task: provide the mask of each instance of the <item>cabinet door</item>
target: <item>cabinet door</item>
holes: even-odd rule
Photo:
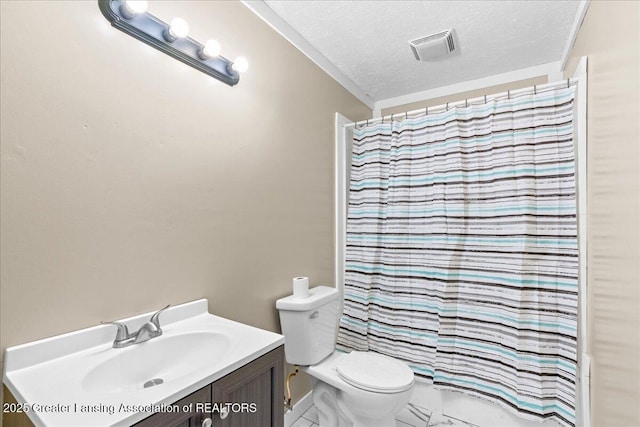
[[[283,427],[284,419],[284,378],[284,360],[283,347],[281,346],[213,383],[213,403],[219,407],[225,406],[230,410],[226,415],[214,411],[214,427]],[[251,404],[255,404],[255,411],[252,411]]]
[[[158,413],[151,416],[134,425],[136,427],[202,427],[204,419],[213,417],[211,413],[206,413],[202,411],[198,411],[197,403],[211,404],[212,385],[209,385],[201,389],[180,400],[174,404],[181,410],[174,412]],[[183,411],[183,408],[189,407],[190,404],[192,409],[191,411]]]

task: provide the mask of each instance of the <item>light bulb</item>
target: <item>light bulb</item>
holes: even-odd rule
[[[219,56],[221,52],[221,47],[219,42],[215,40],[207,40],[202,51],[203,56],[207,58],[210,58]]]
[[[241,56],[236,58],[234,62],[233,61],[232,69],[240,73],[243,73],[247,71],[249,66],[248,61],[243,57]]]
[[[120,8],[120,12],[125,19],[132,19],[137,15],[143,13],[147,10],[147,1],[143,0],[126,0],[121,3]]]
[[[177,38],[184,38],[188,36],[189,32],[189,27],[186,21],[181,18],[177,17],[172,20],[169,30],[169,33],[172,37]]]
[[[148,2],[145,0],[128,0],[123,2],[126,8],[130,13],[134,14],[138,14],[143,13],[147,10]]]

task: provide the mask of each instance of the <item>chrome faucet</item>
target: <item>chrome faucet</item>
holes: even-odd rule
[[[159,321],[159,315],[171,305],[168,305],[154,313],[148,322],[144,323],[137,332],[130,334],[127,327],[124,323],[114,321],[112,322],[100,322],[103,324],[112,324],[117,327],[117,331],[112,348],[123,348],[135,344],[141,343],[162,335],[162,330]]]

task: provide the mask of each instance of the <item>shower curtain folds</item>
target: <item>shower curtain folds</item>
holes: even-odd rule
[[[575,425],[578,275],[578,262],[573,117],[574,87],[563,87],[506,99],[494,99],[482,104],[456,106],[444,112],[410,116],[354,129],[348,214],[344,306],[338,339],[339,348],[376,351],[403,360],[419,375],[430,380],[440,389],[458,391],[494,401],[522,416],[539,420],[552,418],[565,425]]]

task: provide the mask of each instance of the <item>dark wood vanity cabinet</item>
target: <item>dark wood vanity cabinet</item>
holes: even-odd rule
[[[165,413],[155,414],[136,424],[135,427],[207,427],[207,425],[214,427],[283,427],[284,419],[284,406],[283,402],[284,390],[284,348],[280,346],[209,385],[176,402],[181,408],[189,405],[193,408],[193,412]],[[197,411],[204,408],[208,411]],[[206,421],[211,418],[212,424]]]
[[[211,414],[199,409],[207,404],[211,404],[212,390],[211,384],[191,394],[180,400],[173,405],[181,410],[174,412],[164,412],[155,414],[136,424],[135,427],[158,427],[162,426],[171,427],[198,427],[202,426],[205,419],[213,417]],[[192,411],[185,411],[181,408],[192,407]]]
[[[214,427],[238,427],[263,426],[282,427],[284,420],[284,363],[283,346],[274,350],[220,379],[213,384],[213,402],[233,403],[227,416],[223,419],[217,412],[214,416]]]

